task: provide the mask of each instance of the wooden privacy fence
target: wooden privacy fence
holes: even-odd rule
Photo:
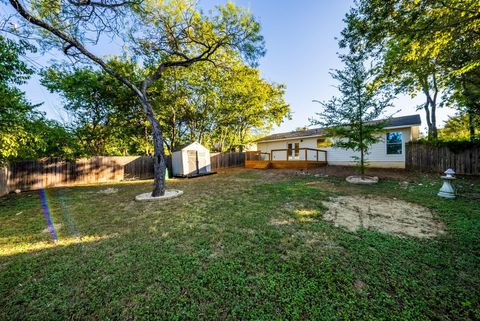
[[[143,179],[152,177],[153,169],[153,162],[150,156],[132,157],[95,157],[87,159],[80,159],[73,161],[67,161],[57,158],[45,158],[37,160],[29,160],[17,161],[9,163],[5,171],[7,172],[7,184],[0,188],[9,192],[17,189],[24,190],[38,189],[46,187],[63,186],[69,186],[83,184],[91,184],[103,182],[116,182],[128,179]]]
[[[426,144],[414,143],[406,144],[406,169],[423,171],[428,172],[435,172],[442,173],[448,168],[454,169],[457,174],[472,175],[480,175],[480,147],[478,146],[469,148],[456,152],[452,151],[446,146],[439,147]]]
[[[0,167],[0,196],[4,195],[9,193],[10,191],[8,183],[9,172],[7,167],[6,166],[4,167]]]
[[[0,168],[0,196],[7,194],[18,189],[23,190],[33,190],[47,187],[64,186],[68,186],[109,182],[117,182],[125,180],[144,179],[149,179],[153,178],[153,158],[149,156],[106,157],[100,156],[87,159],[80,159],[73,161],[65,161],[58,158],[47,158],[36,160],[25,160],[12,162],[5,166]],[[243,153],[219,153],[211,155],[211,160],[212,170],[224,168],[243,166],[245,158]],[[166,164],[170,165],[170,159],[168,156]]]
[[[211,167],[212,171],[222,168],[240,167],[244,167],[245,163],[245,153],[241,152],[227,152],[223,153],[211,153]]]

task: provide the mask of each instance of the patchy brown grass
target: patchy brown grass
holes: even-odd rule
[[[329,209],[323,215],[324,219],[332,223],[336,226],[344,227],[351,231],[356,231],[361,228],[399,235],[426,238],[434,237],[444,233],[444,226],[435,213],[431,210],[422,206],[401,200],[377,197],[353,196],[338,196],[331,199],[323,204]]]

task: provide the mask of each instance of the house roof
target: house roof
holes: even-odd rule
[[[288,139],[313,136],[321,136],[324,132],[324,128],[315,128],[306,130],[287,132],[283,133],[273,134],[259,139],[255,142],[260,142],[267,141]],[[421,120],[420,115],[416,114],[412,115],[397,117],[390,118],[385,128],[400,127],[406,127],[417,126],[421,125]]]

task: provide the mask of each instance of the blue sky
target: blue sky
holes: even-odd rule
[[[354,1],[348,0],[235,0],[236,4],[248,7],[261,23],[266,43],[267,53],[265,57],[261,59],[259,67],[264,78],[274,82],[287,84],[286,101],[290,104],[292,112],[292,119],[284,121],[280,127],[275,127],[273,132],[289,131],[299,127],[309,125],[309,119],[322,109],[320,105],[311,100],[325,100],[336,94],[335,83],[329,74],[330,69],[342,67],[337,56],[338,46],[335,37],[339,36],[344,24],[342,19]],[[62,104],[58,96],[51,94],[39,84],[38,78],[33,78],[25,87],[29,98],[36,103],[45,102],[41,109],[45,111],[48,117],[68,121],[69,117],[62,109]],[[423,97],[412,98],[405,96],[400,96],[395,101],[395,106],[390,112],[401,110],[397,115],[405,115],[419,113],[422,117],[422,129],[426,128],[423,110],[415,112],[415,107],[423,102]],[[449,115],[453,115],[453,110],[444,108],[438,111],[438,124],[440,128]],[[56,58],[56,53],[48,53],[42,57],[38,55],[33,58],[42,65],[47,65],[49,60]],[[226,0],[200,0],[200,6],[207,9],[217,4],[223,4]],[[107,44],[95,51],[99,53],[116,53],[111,49],[117,47]],[[62,58],[60,52],[58,58]]]

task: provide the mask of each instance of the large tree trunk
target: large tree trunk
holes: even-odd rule
[[[164,144],[161,127],[156,118],[151,120],[153,127],[153,134],[154,156],[154,188],[152,192],[152,197],[163,196],[165,193],[165,177],[166,163],[164,149]]]
[[[428,98],[427,101],[424,105],[424,107],[426,118],[428,134],[428,140],[432,139],[431,138],[432,128],[432,124],[430,118],[430,114]]]
[[[154,197],[163,196],[165,193],[165,176],[166,162],[164,148],[164,141],[161,127],[155,115],[152,107],[145,95],[145,96],[141,98],[142,105],[146,114],[148,121],[151,123],[153,131],[154,161],[154,188],[151,195]]]
[[[364,151],[362,147],[361,151],[360,164],[361,177],[363,178],[365,175],[365,170],[364,155]]]
[[[360,149],[360,169],[362,179],[365,175],[365,171],[364,154],[363,135],[363,125],[364,124],[360,123],[360,131],[359,135]],[[362,120],[359,121],[362,122]]]
[[[435,141],[438,137],[438,132],[436,120],[437,99],[437,98],[439,91],[437,83],[437,76],[436,72],[433,72],[432,76],[433,90],[433,97],[430,97],[431,114],[432,130],[432,137]]]
[[[424,106],[426,117],[428,129],[428,140],[436,140],[438,137],[438,131],[437,129],[436,118],[437,98],[439,91],[437,84],[436,74],[434,73],[430,76],[432,76],[432,82],[428,82],[428,77],[422,80],[423,86],[422,84],[422,89],[426,97],[426,102]],[[433,94],[430,92],[433,91]]]
[[[434,141],[435,140],[438,138],[438,131],[436,123],[436,102],[432,101],[431,104],[431,137]]]
[[[435,140],[438,136],[438,132],[436,124],[436,105],[430,98],[428,94],[426,94],[427,96],[427,101],[424,105],[424,108],[425,112],[428,131],[428,140]]]
[[[468,115],[468,119],[469,135],[469,139],[473,142],[475,139],[475,115],[473,111],[471,110],[469,110]]]

